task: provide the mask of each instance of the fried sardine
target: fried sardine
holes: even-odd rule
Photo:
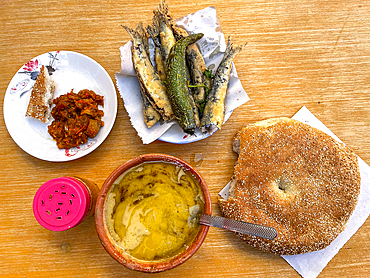
[[[142,23],[139,23],[136,30],[126,26],[121,26],[128,32],[132,39],[133,44],[132,47],[132,59],[135,70],[140,83],[141,83],[143,92],[149,101],[153,106],[161,115],[164,120],[167,121],[171,120],[174,116],[172,108],[168,97],[166,91],[166,87],[155,69],[152,64],[145,48],[144,35],[145,31],[143,28]]]
[[[218,67],[213,80],[211,89],[208,95],[202,119],[201,120],[201,126],[202,132],[212,132],[216,129],[220,129],[224,121],[225,99],[227,93],[227,89],[229,81],[230,73],[232,66],[232,61],[236,54],[240,52],[243,49],[244,45],[238,46],[233,44],[230,37],[228,38],[227,47],[223,59]]]

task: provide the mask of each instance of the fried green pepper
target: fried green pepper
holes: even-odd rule
[[[192,106],[188,91],[188,84],[186,72],[186,52],[187,46],[195,42],[204,36],[200,33],[198,34],[192,34],[177,41],[170,51],[166,64],[166,82],[167,92],[171,105],[172,109],[179,124],[185,133],[193,135],[196,127],[196,123]]]

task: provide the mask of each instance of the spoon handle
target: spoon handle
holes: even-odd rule
[[[246,234],[254,236],[261,237],[267,239],[273,239],[277,237],[277,232],[275,228],[273,228],[261,225],[250,223],[235,220],[227,218],[203,214],[200,218],[200,224],[214,227],[221,228],[235,232]]]

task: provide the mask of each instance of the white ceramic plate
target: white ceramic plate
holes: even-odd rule
[[[80,158],[92,152],[105,140],[112,128],[117,114],[117,99],[115,87],[109,75],[102,66],[92,59],[82,54],[69,51],[53,51],[36,57],[21,67],[12,79],[5,94],[4,101],[4,120],[9,133],[18,146],[29,154],[37,158],[48,161],[57,162],[68,161]],[[51,77],[55,84],[54,98],[67,93],[73,89],[75,93],[83,89],[89,89],[94,91],[98,94],[104,96],[103,118],[104,124],[95,138],[91,139],[85,144],[68,150],[64,149],[58,149],[56,143],[48,133],[47,128],[53,119],[51,116],[49,123],[44,123],[36,119],[29,117],[25,117],[30,94],[41,66],[43,65],[52,67],[55,71],[51,73]]]

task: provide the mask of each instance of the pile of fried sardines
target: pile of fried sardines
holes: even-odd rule
[[[197,126],[204,133],[214,129],[220,129],[224,119],[225,100],[230,73],[232,66],[232,61],[236,54],[242,50],[243,46],[234,46],[229,38],[224,56],[214,76],[206,67],[204,60],[195,42],[204,36],[200,34],[190,34],[184,29],[178,26],[169,13],[167,4],[163,0],[154,12],[151,26],[144,28],[141,21],[135,29],[123,26],[132,38],[132,60],[140,85],[143,104],[143,112],[146,125],[149,129],[162,118],[165,122],[175,118],[185,133],[193,135]],[[154,64],[150,58],[148,37],[153,39],[155,47]]]

